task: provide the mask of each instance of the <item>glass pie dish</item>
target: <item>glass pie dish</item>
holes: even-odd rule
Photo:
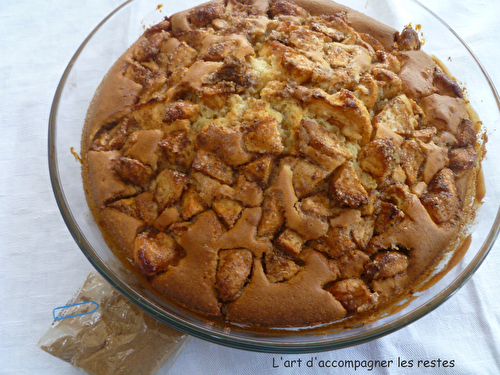
[[[436,308],[459,289],[472,275],[482,262],[494,243],[499,227],[500,188],[494,179],[499,151],[489,150],[482,164],[485,181],[485,195],[471,226],[465,229],[471,234],[467,250],[446,254],[433,272],[416,288],[414,293],[401,301],[389,312],[381,312],[377,318],[365,324],[351,325],[346,329],[328,326],[298,329],[279,329],[263,331],[253,331],[207,323],[206,320],[179,308],[158,296],[136,274],[123,264],[106,243],[88,207],[82,183],[81,168],[78,156],[83,125],[95,91],[111,66],[147,27],[160,21],[163,17],[198,4],[198,2],[161,6],[151,0],[135,0],[124,3],[99,24],[83,43],[70,62],[61,80],[54,99],[49,124],[49,165],[54,194],[68,228],[82,251],[92,264],[118,291],[143,310],[171,326],[196,337],[224,345],[247,350],[288,353],[320,352],[358,344],[385,335],[409,324]],[[496,129],[500,124],[500,100],[487,74],[464,42],[440,19],[415,1],[397,1],[384,0],[367,2],[361,0],[349,2],[348,6],[399,30],[410,23],[417,24],[425,39],[424,50],[444,62],[450,71],[466,89],[467,99],[478,114],[488,138],[488,144],[494,144],[498,136]]]

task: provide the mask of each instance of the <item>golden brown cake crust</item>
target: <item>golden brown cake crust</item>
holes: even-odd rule
[[[388,52],[392,51],[395,47],[395,37],[398,31],[374,19],[352,9],[344,5],[327,0],[294,0],[295,3],[308,11],[313,15],[329,14],[333,14],[341,12],[345,12],[347,16],[347,24],[360,33],[367,34],[379,41]]]
[[[129,63],[133,47],[131,47],[113,66],[108,73],[106,79],[104,79],[93,100],[92,111],[89,112],[90,116],[88,121],[86,140],[93,139],[95,135],[103,125],[116,121],[126,115],[132,105],[136,103],[142,89],[141,85],[131,80],[124,77],[124,72]],[[87,143],[86,148],[91,147]]]
[[[98,222],[113,247],[137,267],[154,289],[170,301],[211,320],[247,327],[309,327],[376,312],[394,301],[432,268],[438,258],[458,237],[466,216],[482,151],[460,87],[421,49],[417,33],[409,28],[399,32],[345,6],[325,0],[256,0],[250,3],[216,0],[173,15],[151,28],[114,64],[96,93],[82,137],[83,175],[88,201]]]

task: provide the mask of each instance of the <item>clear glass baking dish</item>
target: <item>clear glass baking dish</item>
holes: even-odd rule
[[[451,268],[440,280],[429,283],[430,286],[401,302],[393,314],[383,314],[373,322],[344,330],[323,328],[312,330],[278,330],[271,332],[253,332],[213,325],[161,299],[132,272],[120,262],[104,241],[87,205],[82,184],[81,165],[75,155],[79,154],[82,129],[94,93],[109,68],[146,28],[160,21],[163,17],[196,5],[203,1],[170,2],[159,6],[157,0],[130,0],[121,5],[100,23],[84,41],[71,60],[61,79],[54,98],[49,123],[49,165],[54,194],[65,222],[79,247],[94,267],[120,292],[132,302],[156,318],[178,329],[196,337],[227,346],[248,350],[281,353],[297,353],[316,352],[341,348],[358,344],[386,335],[415,321],[436,308],[455,293],[474,273],[488,254],[498,234],[499,224],[500,186],[496,184],[500,161],[500,148],[490,147],[500,142],[500,99],[485,70],[461,38],[436,15],[414,0],[339,0],[347,5],[399,30],[410,23],[420,26],[425,39],[424,50],[440,59],[466,89],[470,103],[479,115],[488,137],[487,154],[483,162],[486,194],[475,218],[469,249],[457,263],[447,267],[451,256],[444,257],[437,269]]]

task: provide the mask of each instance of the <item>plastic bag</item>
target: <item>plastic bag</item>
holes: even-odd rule
[[[91,375],[110,374],[120,374],[149,375],[156,374],[163,365],[169,370],[183,349],[191,342],[192,338],[160,322],[139,309],[111,287],[99,274],[93,272],[88,275],[87,279],[67,305],[76,305],[58,310],[58,314],[51,326],[38,343],[38,347],[54,356],[82,369]]]

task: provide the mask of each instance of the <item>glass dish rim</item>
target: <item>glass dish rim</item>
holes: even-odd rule
[[[500,231],[500,209],[496,214],[493,225],[479,251],[471,261],[451,283],[433,297],[425,304],[394,320],[374,328],[368,332],[361,332],[352,336],[346,341],[328,343],[323,342],[302,344],[267,342],[263,340],[256,342],[252,338],[230,337],[225,336],[222,331],[218,332],[183,320],[173,315],[167,316],[155,310],[152,304],[146,302],[141,298],[126,284],[122,285],[121,281],[117,281],[108,274],[107,267],[97,254],[89,250],[93,247],[87,240],[79,228],[64,193],[61,182],[56,154],[56,145],[57,113],[62,93],[71,71],[76,61],[95,33],[112,17],[125,7],[138,0],[126,0],[105,17],[90,33],[81,44],[68,63],[58,84],[52,103],[49,117],[48,138],[48,155],[50,180],[58,208],[70,233],[84,255],[92,265],[110,284],[130,301],[140,308],[161,321],[179,330],[198,338],[211,342],[234,348],[252,351],[275,353],[309,353],[339,349],[364,343],[385,336],[406,326],[426,315],[441,305],[458,291],[472,276],[486,258],[497,238]],[[409,0],[420,6],[450,31],[462,44],[472,57],[486,79],[494,95],[497,105],[500,110],[500,99],[497,91],[488,74],[479,60],[464,40],[441,18],[431,10],[417,0]]]

